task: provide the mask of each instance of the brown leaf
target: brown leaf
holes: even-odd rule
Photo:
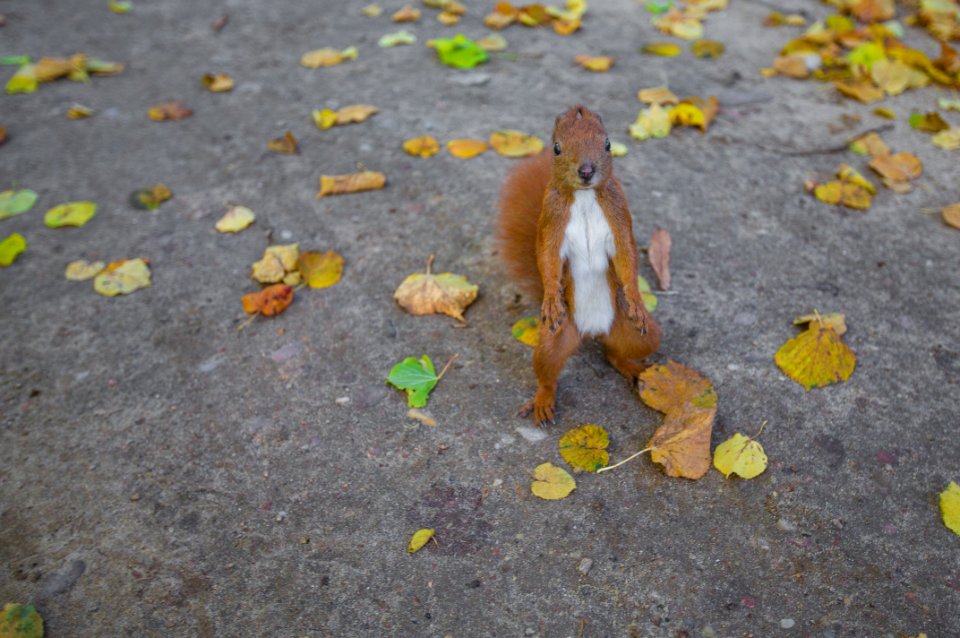
[[[318,199],[325,196],[331,195],[351,193],[369,190],[382,189],[386,183],[386,177],[382,172],[368,171],[363,171],[358,173],[332,176],[324,175],[320,176],[320,191],[316,194]]]
[[[639,376],[641,389],[640,398],[650,407],[665,413],[688,404],[705,409],[716,406],[717,399],[716,394],[709,380],[690,368],[670,360],[666,364],[651,366]]]
[[[669,232],[661,228],[657,228],[652,235],[648,250],[648,258],[657,276],[659,284],[660,290],[669,290],[671,276],[669,264],[672,241]]]
[[[282,137],[273,139],[268,142],[268,150],[279,153],[286,154],[296,154],[298,151],[298,144],[296,139],[289,130]]]
[[[192,115],[193,111],[187,107],[183,102],[178,100],[155,105],[148,110],[148,117],[154,121],[172,120],[171,121],[181,120]]]
[[[959,230],[960,230],[960,202],[949,205],[942,209],[942,220],[948,225]]]
[[[638,92],[637,97],[639,101],[651,104],[664,105],[677,104],[679,99],[667,86],[663,85],[662,86],[652,87],[642,89]]]
[[[284,284],[274,284],[258,292],[245,295],[241,299],[245,313],[251,314],[259,313],[265,316],[273,316],[282,312],[289,306],[293,299],[294,293],[292,286]]]
[[[883,99],[885,95],[884,91],[876,87],[869,80],[863,79],[855,81],[846,81],[838,80],[834,82],[834,86],[843,94],[864,103],[871,103]]]
[[[420,10],[415,8],[410,5],[406,5],[392,15],[392,22],[411,22],[418,21],[421,16]]]
[[[395,291],[394,297],[398,304],[413,315],[444,314],[453,317],[460,321],[464,321],[463,312],[476,298],[478,293],[478,286],[470,283],[464,276],[447,272],[435,275],[430,272],[432,261],[431,257],[426,273],[416,273],[407,277]]]
[[[229,14],[225,14],[216,19],[210,24],[211,28],[214,32],[218,32],[224,28],[227,24],[229,20]]]
[[[918,178],[922,173],[922,163],[917,157],[909,153],[903,152],[897,154],[874,157],[869,164],[870,168],[882,176],[886,185],[892,188],[891,183],[906,182]]]
[[[711,460],[710,445],[712,427],[716,413],[716,407],[700,408],[688,404],[680,408],[673,409],[665,416],[664,421],[647,444],[652,460],[663,465],[665,473],[669,476],[687,478],[696,480],[704,476],[709,469]]]

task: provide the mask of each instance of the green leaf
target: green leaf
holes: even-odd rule
[[[108,9],[115,14],[127,14],[132,8],[132,2],[125,0],[111,0],[108,4]]]
[[[400,45],[411,44],[416,43],[416,36],[408,31],[402,30],[397,32],[384,35],[378,41],[378,46],[382,48],[392,47]]]
[[[488,60],[488,53],[474,41],[467,38],[462,34],[458,34],[453,38],[440,38],[429,41],[427,45],[434,48],[443,64],[463,69],[470,69]]]
[[[673,0],[647,0],[644,6],[648,12],[657,15],[663,13],[673,7]]]
[[[38,81],[36,75],[34,64],[27,64],[20,67],[14,75],[10,79],[6,85],[5,90],[8,94],[27,93],[31,93],[36,91],[38,87]]]
[[[96,203],[85,201],[76,201],[59,205],[47,211],[44,217],[44,222],[47,227],[52,228],[56,228],[64,226],[83,226],[95,215],[96,209]]]
[[[9,65],[22,66],[30,64],[31,60],[28,55],[10,55],[6,56],[0,56],[0,65]]]
[[[20,191],[10,190],[0,192],[0,220],[8,218],[28,211],[36,202],[38,196],[34,191],[25,189]]]
[[[0,243],[0,267],[6,267],[13,263],[19,254],[23,252],[27,247],[27,243],[22,235],[18,233],[13,233]]]
[[[389,373],[387,381],[396,387],[407,392],[409,407],[424,407],[427,402],[428,395],[438,382],[439,378],[429,357],[425,355],[420,358],[409,357],[394,366]]]
[[[651,288],[648,282],[643,276],[638,274],[638,288],[645,307],[648,312],[654,312],[658,304],[658,299],[656,295],[651,292]]]
[[[847,61],[852,64],[856,64],[864,66],[869,71],[875,62],[887,59],[887,57],[883,46],[874,42],[867,42],[856,47],[849,52],[846,57]]]
[[[0,613],[0,636],[12,638],[42,638],[44,633],[43,620],[32,605],[24,605],[16,603],[6,603]]]

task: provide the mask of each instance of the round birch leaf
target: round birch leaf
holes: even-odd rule
[[[960,487],[955,482],[951,481],[947,487],[940,493],[939,504],[944,524],[952,531],[956,534],[960,536]]]
[[[569,495],[576,487],[576,482],[570,474],[561,468],[555,466],[551,463],[547,462],[536,467],[533,473],[533,482],[530,489],[534,495],[544,500],[560,500]]]
[[[609,444],[608,434],[602,427],[592,424],[587,424],[569,431],[560,440],[558,444],[560,454],[572,467],[594,473],[598,468],[605,467],[609,461],[609,456],[606,449]]]
[[[751,479],[764,472],[767,466],[767,458],[761,444],[737,432],[726,441],[722,443],[714,450],[713,463],[715,468],[729,478],[731,474],[736,474],[745,479]]]
[[[518,341],[532,347],[537,347],[539,344],[539,319],[535,316],[523,318],[514,323],[512,327],[512,335]]]
[[[47,227],[52,228],[57,228],[65,226],[71,226],[82,227],[95,215],[97,207],[95,203],[87,201],[76,201],[62,204],[54,207],[47,211],[44,217],[44,222]]]

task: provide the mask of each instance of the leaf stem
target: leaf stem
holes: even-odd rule
[[[438,382],[444,375],[447,370],[453,362],[455,360],[459,357],[459,354],[455,354],[448,360],[437,377]]]
[[[427,269],[426,270],[426,274],[429,275],[431,274],[432,267],[435,257],[436,256],[432,254],[428,259]]]
[[[250,325],[257,317],[260,313],[256,313],[251,315],[235,329],[237,332],[241,332],[244,328]]]
[[[597,470],[597,474],[607,471],[612,470],[624,464],[642,454],[650,451],[654,449],[654,447],[650,447],[639,451],[635,453],[623,460],[611,466],[604,467]]]
[[[767,420],[764,420],[761,425],[758,431],[754,436],[750,437],[749,436],[750,440],[754,440],[758,438],[762,432],[765,426],[768,422]]]

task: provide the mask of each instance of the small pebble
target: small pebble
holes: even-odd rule
[[[276,519],[275,517],[276,522],[280,523],[284,521],[287,515],[286,511],[282,511],[277,514]]]
[[[140,497],[141,496],[137,493],[136,493],[129,496],[129,501],[134,502],[139,501]]]
[[[350,402],[350,398],[346,396],[342,397],[339,397],[335,399],[335,403],[338,405],[345,405],[349,403]]]
[[[588,574],[591,569],[593,564],[593,560],[589,558],[583,558],[580,562],[578,566],[578,571],[585,576]]]
[[[524,635],[527,636],[533,636],[536,634],[536,630],[533,628],[526,628],[524,631]]]
[[[793,532],[797,531],[797,526],[786,518],[780,518],[777,523],[777,525],[781,530],[789,532]]]
[[[780,625],[782,629],[789,629],[795,626],[795,621],[791,618],[785,618],[780,621]]]

